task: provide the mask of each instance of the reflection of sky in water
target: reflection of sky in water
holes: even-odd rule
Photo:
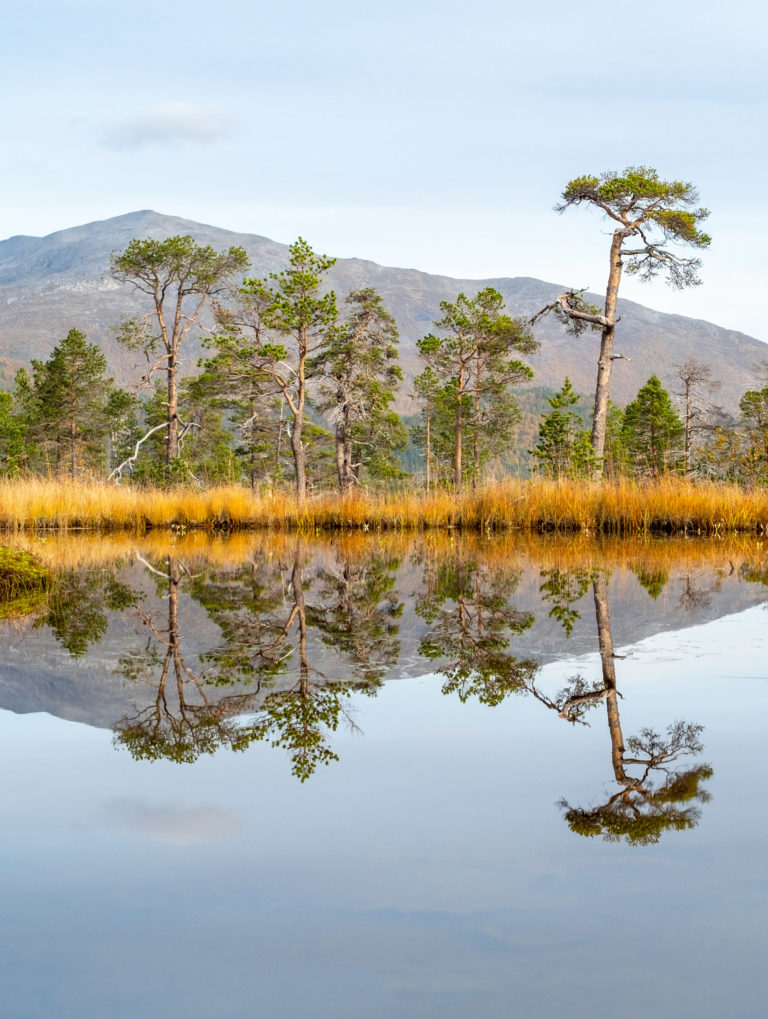
[[[354,698],[355,719],[363,734],[340,728],[333,744],[341,759],[300,785],[291,775],[285,753],[256,743],[243,754],[221,753],[191,766],[138,762],[112,748],[110,734],[45,716],[0,714],[2,773],[2,985],[6,986],[4,1016],[389,1016],[757,1016],[763,1014],[768,898],[763,746],[768,695],[765,664],[765,610],[759,607],[701,628],[660,635],[635,645],[616,665],[624,734],[683,718],[705,724],[703,758],[715,768],[698,828],[665,834],[657,846],[633,847],[577,837],[566,826],[556,802],[598,803],[612,776],[604,706],[589,713],[590,728],[569,726],[529,698],[512,697],[494,709],[441,696],[438,680],[427,678],[388,684],[375,699]],[[543,678],[555,688],[576,671],[597,679],[600,659],[595,655],[544,667]]]

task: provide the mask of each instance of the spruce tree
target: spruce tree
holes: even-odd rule
[[[662,386],[657,376],[653,375],[638,392],[636,398],[625,408],[622,426],[622,439],[635,473],[642,476],[656,476],[680,470],[684,463],[684,426],[673,406],[669,394]]]
[[[548,476],[557,478],[584,477],[593,470],[593,461],[589,434],[578,414],[572,409],[578,404],[580,397],[573,389],[567,376],[561,390],[548,400],[553,411],[540,424],[537,444],[532,452],[542,473]]]
[[[33,360],[31,389],[27,389],[23,379],[16,382],[21,401],[24,405],[30,437],[34,440],[43,463],[54,473],[65,473],[73,478],[85,473],[103,470],[107,462],[111,434],[131,411],[132,401],[129,395],[115,386],[113,379],[106,375],[106,357],[96,345],[87,343],[86,335],[74,328],[54,349],[47,361]]]

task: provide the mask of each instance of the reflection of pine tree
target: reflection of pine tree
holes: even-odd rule
[[[699,786],[712,775],[712,768],[706,764],[680,771],[668,767],[681,756],[701,753],[702,747],[700,740],[701,726],[678,722],[668,726],[666,738],[647,728],[642,730],[640,736],[628,738],[626,748],[633,756],[626,756],[622,747],[618,757],[614,751],[616,781],[621,787],[606,803],[589,809],[573,808],[564,800],[560,803],[571,831],[587,836],[601,835],[608,841],[619,841],[623,838],[631,845],[655,844],[666,830],[685,830],[695,827],[700,818],[700,810],[694,804],[708,802],[709,794]],[[642,774],[633,777],[626,769],[632,766],[637,766]],[[662,774],[661,784],[654,784],[652,778],[654,772]]]
[[[398,659],[399,647],[396,621],[402,608],[390,591],[398,560],[369,551],[360,558],[337,550],[337,567],[320,573],[321,585],[319,604],[308,604],[307,597],[317,579],[306,571],[307,550],[305,541],[298,537],[288,555],[257,555],[254,560],[233,572],[218,574],[211,571],[190,579],[190,591],[221,629],[220,645],[202,657],[206,667],[204,692],[209,698],[213,689],[244,683],[250,687],[250,711],[257,711],[246,731],[248,740],[267,741],[273,746],[290,750],[293,773],[303,782],[321,765],[338,758],[329,745],[329,736],[345,718],[351,724],[345,704],[352,690],[375,691],[384,668]],[[310,633],[315,631],[351,665],[351,678],[330,681],[309,663]],[[286,689],[275,689],[277,677],[288,678],[294,671],[295,678]],[[257,709],[254,702],[259,694],[264,697]]]
[[[361,681],[378,684],[388,667],[397,662],[400,648],[398,620],[404,607],[392,589],[395,581],[394,572],[399,564],[399,558],[368,547],[363,556],[355,556],[337,547],[336,560],[332,568],[321,573],[320,605],[308,608],[309,621],[322,635],[323,642],[334,648],[348,659]]]
[[[47,609],[37,622],[37,626],[49,626],[58,642],[74,657],[82,657],[91,645],[100,641],[106,632],[108,624],[107,611],[122,611],[135,602],[137,594],[128,586],[118,581],[115,575],[115,566],[85,570],[68,570],[57,574],[47,601]]]
[[[580,617],[580,612],[572,606],[583,597],[588,589],[591,578],[590,572],[586,570],[563,571],[557,567],[550,570],[540,572],[544,582],[539,589],[544,601],[549,601],[552,605],[549,616],[558,620],[569,637],[572,633],[573,627]]]
[[[443,693],[457,693],[462,701],[476,696],[484,704],[497,705],[510,693],[524,689],[538,670],[538,664],[531,659],[519,660],[509,653],[510,637],[533,626],[534,618],[530,613],[521,613],[511,606],[508,599],[517,587],[519,575],[503,568],[495,569],[473,559],[465,559],[460,548],[452,560],[439,562],[436,568],[428,560],[426,573],[429,590],[417,601],[416,611],[432,628],[421,641],[419,653],[438,664],[438,671],[447,678],[443,686]]]
[[[614,657],[605,573],[596,573],[593,587],[603,679],[602,689],[596,688],[591,697],[606,702],[614,777],[620,788],[602,805],[589,809],[573,808],[564,799],[560,804],[571,831],[587,836],[601,835],[609,841],[619,841],[623,836],[630,845],[645,845],[657,842],[665,830],[689,830],[698,823],[700,812],[694,804],[706,802],[710,796],[699,784],[712,776],[712,768],[704,764],[682,771],[671,767],[681,756],[700,754],[702,749],[700,725],[677,722],[668,727],[666,738],[647,728],[624,741],[619,713]],[[660,785],[653,780],[659,775],[663,776]],[[627,769],[638,769],[638,775]]]
[[[349,697],[353,683],[313,683],[312,674],[320,675],[309,667],[307,656],[307,615],[304,578],[305,550],[302,542],[298,540],[294,552],[290,586],[292,604],[282,631],[287,639],[294,631],[296,643],[288,654],[298,653],[299,673],[297,682],[287,691],[277,691],[267,696],[254,726],[255,739],[269,740],[271,746],[288,749],[292,762],[292,773],[302,782],[306,781],[320,764],[326,765],[339,759],[329,745],[327,733],[336,731],[342,716],[352,721],[343,708],[343,699]]]
[[[152,760],[163,758],[179,763],[190,763],[203,754],[212,754],[221,746],[243,751],[256,736],[250,726],[240,724],[234,716],[247,711],[253,707],[253,694],[211,699],[204,677],[194,672],[187,662],[183,649],[179,618],[179,591],[181,582],[187,571],[178,560],[168,556],[165,572],[146,564],[159,579],[167,602],[167,625],[160,626],[149,612],[137,606],[137,611],[148,632],[146,647],[121,658],[119,671],[129,680],[144,683],[156,690],[153,703],[133,717],[121,720],[115,727],[115,744],[127,747],[135,759]]]

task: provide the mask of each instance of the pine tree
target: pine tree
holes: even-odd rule
[[[765,484],[768,480],[768,385],[760,390],[749,390],[744,393],[739,405],[742,416],[744,438],[741,459],[743,479],[752,484]]]
[[[254,312],[256,327],[254,335],[261,374],[285,400],[290,416],[290,441],[294,464],[296,495],[299,503],[305,502],[307,494],[307,458],[302,438],[308,399],[308,383],[316,363],[313,359],[326,345],[336,326],[337,312],[335,292],[320,293],[324,276],[336,260],[317,253],[300,237],[289,249],[289,267],[281,272],[271,274],[268,279],[244,279],[241,293]],[[265,329],[284,342],[272,343]]]
[[[132,240],[124,252],[113,254],[111,258],[112,274],[118,281],[129,284],[151,299],[152,309],[143,320],[125,322],[117,339],[131,347],[161,354],[147,372],[147,378],[156,371],[164,373],[166,386],[166,464],[169,468],[179,453],[180,421],[178,411],[179,354],[181,346],[206,304],[225,288],[228,282],[248,266],[246,251],[239,247],[230,247],[227,252],[216,252],[211,246],[201,246],[189,235],[158,239]],[[150,322],[156,326],[158,333],[153,333]]]
[[[548,399],[552,411],[542,422],[539,428],[538,442],[532,453],[537,460],[539,468],[545,475],[557,478],[584,477],[591,473],[594,467],[589,435],[580,417],[573,409],[578,404],[580,397],[573,389],[570,380],[566,377],[562,389],[554,396]]]
[[[407,433],[398,415],[391,410],[396,385],[403,377],[396,360],[398,335],[395,320],[385,311],[381,298],[373,288],[363,288],[348,295],[345,302],[349,309],[348,318],[329,335],[328,342],[310,365],[311,374],[322,374],[320,408],[335,424],[335,446],[338,483],[342,494],[348,493],[360,480],[360,468],[366,468],[372,477],[393,477],[402,473],[395,453],[407,444]]]
[[[422,358],[438,379],[443,400],[452,402],[453,432],[454,488],[460,492],[468,472],[476,485],[482,462],[510,441],[517,409],[509,391],[512,385],[532,377],[531,368],[511,356],[513,352],[532,353],[537,346],[522,322],[509,316],[504,310],[503,297],[493,288],[487,287],[471,299],[460,293],[455,302],[441,301],[442,319],[434,323],[440,334],[431,334],[418,341],[418,347]],[[472,462],[467,472],[464,456],[465,439],[467,435],[472,439]]]

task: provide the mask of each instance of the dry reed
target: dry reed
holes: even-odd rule
[[[670,477],[645,484],[624,481],[613,483],[537,480],[496,482],[459,495],[441,490],[427,494],[407,490],[388,493],[358,493],[343,500],[331,492],[312,497],[301,507],[286,492],[272,491],[253,496],[246,488],[233,486],[204,489],[183,488],[167,490],[38,479],[0,481],[0,528],[7,530],[88,530],[142,535],[156,529],[227,531],[255,529],[318,531],[424,531],[451,529],[482,533],[516,531],[615,535],[765,533],[768,529],[768,489],[746,490],[734,485],[696,484]]]

